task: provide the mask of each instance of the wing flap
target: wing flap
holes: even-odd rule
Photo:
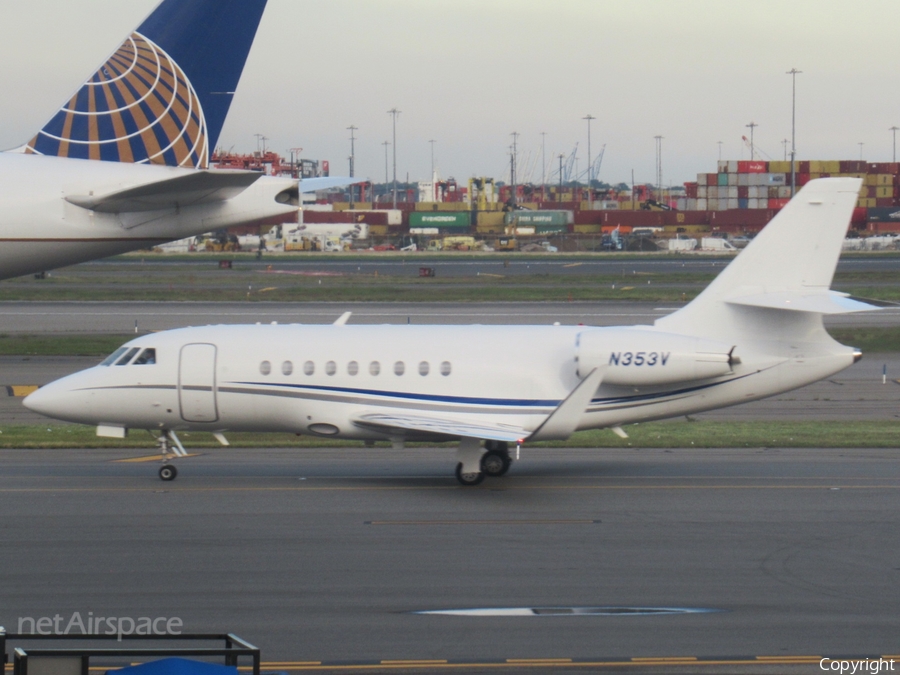
[[[409,415],[372,413],[358,416],[353,421],[357,426],[386,433],[393,431],[409,431],[444,436],[463,437],[511,442],[515,442],[528,437],[530,432],[522,428],[509,425],[496,425],[455,420],[446,418],[424,417]]]
[[[184,207],[231,199],[241,193],[261,177],[262,173],[251,171],[193,171],[168,179],[100,195],[74,195],[66,197],[67,201],[79,207],[98,212],[108,213],[141,212]]]

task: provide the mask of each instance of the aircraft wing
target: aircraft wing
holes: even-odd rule
[[[363,180],[350,177],[328,177],[306,178],[300,180],[300,193],[311,193],[316,191],[345,186],[363,182]]]
[[[372,413],[362,415],[352,420],[358,426],[388,433],[392,430],[420,432],[444,436],[463,437],[511,442],[515,442],[528,437],[531,432],[519,427],[509,425],[476,423],[433,417],[422,417],[413,415]]]
[[[67,201],[77,206],[97,212],[112,213],[152,211],[190,206],[231,199],[245,190],[262,176],[261,172],[249,171],[204,171],[186,173],[172,178],[100,195],[74,195],[66,197]]]

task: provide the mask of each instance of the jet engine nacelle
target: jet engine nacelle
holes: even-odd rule
[[[689,336],[630,328],[600,328],[581,332],[576,339],[576,356],[579,376],[584,377],[596,367],[605,367],[602,384],[637,386],[653,386],[711,378],[731,373],[733,364],[739,362],[732,354],[734,346]]]

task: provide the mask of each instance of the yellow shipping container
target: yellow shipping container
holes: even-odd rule
[[[334,211],[345,211],[350,209],[350,206],[348,202],[335,202],[331,205]]]
[[[386,236],[388,233],[388,225],[369,225],[369,232],[370,236],[378,236],[376,237]]]
[[[884,187],[880,186],[876,188],[876,198],[890,198],[894,196],[894,187]]]
[[[601,224],[577,224],[573,226],[574,232],[578,234],[597,234],[601,232]]]
[[[878,174],[867,174],[865,178],[865,184],[868,186],[878,186]]]
[[[464,202],[442,202],[438,204],[437,211],[444,211],[453,212],[468,211],[470,210],[469,205]]]
[[[870,195],[870,189],[867,185],[863,185],[859,191],[859,195],[860,199],[864,199],[869,197]]]
[[[877,174],[878,186],[892,186],[894,177],[892,174]]]
[[[415,203],[415,211],[432,211],[437,210],[438,202],[420,202]]]
[[[476,233],[481,234],[505,234],[505,225],[501,223],[502,224],[487,224],[483,225],[481,224],[477,225],[475,229]]]
[[[481,211],[476,214],[476,223],[478,227],[487,226],[504,226],[505,222],[504,218],[505,214],[502,212],[491,212]]]
[[[626,210],[630,211],[635,209],[635,203],[632,201],[624,201],[619,203],[619,210]]]
[[[789,173],[791,170],[791,165],[790,161],[769,161],[769,173]]]
[[[810,176],[810,180],[817,179],[821,177],[821,172],[812,172],[808,175]]]
[[[823,167],[824,162],[817,160],[811,160],[809,163],[810,167],[809,169],[811,174],[821,173],[825,171]]]
[[[821,161],[822,167],[822,171],[825,173],[838,173],[840,170],[840,161]]]

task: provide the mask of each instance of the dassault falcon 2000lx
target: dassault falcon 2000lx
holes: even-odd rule
[[[566,326],[347,326],[347,313],[332,325],[260,325],[192,327],[146,335],[130,341],[97,366],[50,383],[23,400],[27,408],[54,418],[97,426],[98,435],[124,437],[128,429],[156,430],[163,456],[184,454],[177,431],[211,431],[224,443],[226,431],[288,432],[367,441],[459,441],[457,477],[465,485],[477,484],[487,475],[503,475],[510,465],[509,443],[567,438],[576,430],[606,427],[622,435],[621,425],[695,413],[771,396],[830,376],[860,359],[860,353],[833,340],[823,328],[823,315],[875,309],[829,289],[861,182],[854,177],[812,180],[694,301],[650,326],[606,327]],[[159,475],[168,481],[176,476],[175,466],[164,462]]]
[[[269,177],[250,171],[209,171],[209,155],[216,145],[267,0],[165,0],[121,45],[31,140],[18,149],[0,153],[0,280],[147,247],[229,226],[259,222],[296,213],[299,201],[297,180]],[[304,191],[330,187],[336,179],[322,178],[303,183]]]

